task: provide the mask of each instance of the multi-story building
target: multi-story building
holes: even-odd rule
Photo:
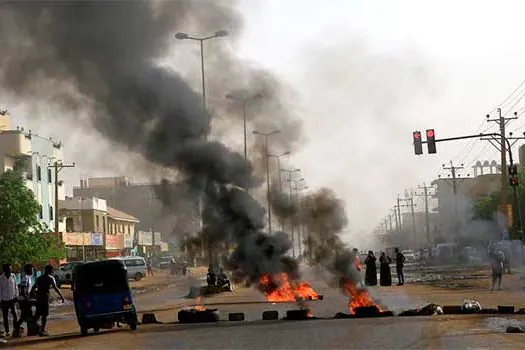
[[[106,258],[105,245],[105,236],[108,226],[107,204],[105,200],[97,198],[71,197],[60,202],[60,215],[65,218],[66,225],[66,229],[62,236],[67,249],[67,258],[69,261],[82,260],[94,260]]]
[[[9,117],[0,114],[2,118],[0,122],[0,173],[10,170],[18,169],[23,173],[26,179],[26,186],[32,190],[41,207],[40,218],[51,230],[54,230],[55,224],[55,220],[59,219],[59,231],[63,232],[65,228],[65,222],[60,218],[56,218],[55,188],[56,184],[58,188],[58,198],[63,200],[65,197],[65,187],[62,181],[55,179],[55,173],[51,167],[56,162],[61,163],[63,159],[63,145],[59,142],[50,138],[46,138],[39,136],[30,130],[24,130],[24,128],[18,127],[14,130],[9,130]]]
[[[135,241],[136,234],[135,227],[140,221],[136,218],[128,214],[114,208],[109,207],[107,208],[108,222],[108,231],[106,235],[106,256],[109,257],[120,256],[123,252],[126,256],[132,248]]]
[[[144,244],[137,244],[146,247],[153,243],[153,237],[149,238],[148,233],[155,232],[160,232],[163,242],[167,242],[173,247],[180,247],[182,238],[196,234],[199,228],[197,217],[182,217],[176,213],[172,212],[164,206],[159,196],[167,191],[160,184],[142,183],[134,183],[126,177],[110,177],[108,178],[91,178],[80,181],[80,187],[73,187],[74,196],[95,197],[106,199],[110,206],[128,213],[141,221],[135,225],[138,232],[146,232],[139,237],[143,237]],[[147,251],[156,251],[156,248],[152,248]],[[155,240],[155,247],[159,240]]]
[[[135,225],[140,221],[128,214],[107,206],[106,200],[98,198],[72,197],[60,202],[60,214],[66,218],[66,231],[63,235],[65,244],[67,248],[67,256],[68,260],[94,260],[130,254],[129,249],[133,247],[133,243],[135,239]]]

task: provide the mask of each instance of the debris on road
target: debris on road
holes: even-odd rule
[[[514,326],[508,326],[506,330],[506,333],[524,333],[524,330],[522,328]]]
[[[262,315],[262,319],[265,320],[277,320],[279,316],[279,315],[278,311],[272,310],[268,310],[270,311],[264,311]]]
[[[514,306],[510,306],[498,305],[498,314],[514,314],[515,312],[515,308]]]
[[[462,307],[462,311],[465,313],[476,313],[482,311],[482,309],[481,305],[478,301],[466,299],[467,300],[464,300]]]
[[[142,324],[159,324],[162,322],[160,322],[156,319],[156,315],[153,313],[144,313],[142,316]]]
[[[204,307],[194,307],[196,308],[191,308],[180,310],[178,313],[178,317],[179,323],[202,323],[219,322],[219,315],[216,309],[208,309]]]
[[[412,309],[404,311],[399,314],[399,316],[424,316],[443,315],[444,313],[443,309],[441,306],[432,303],[427,305],[420,309]]]
[[[313,315],[310,310],[306,309],[301,309],[297,310],[288,310],[286,314],[285,320],[296,320],[294,321],[301,320],[307,320],[314,319]]]

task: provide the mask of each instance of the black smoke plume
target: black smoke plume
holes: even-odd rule
[[[307,255],[315,264],[324,268],[334,276],[333,285],[343,287],[341,281],[349,281],[355,285],[360,279],[360,274],[356,269],[354,264],[356,256],[352,250],[343,243],[339,235],[349,222],[345,210],[343,201],[339,199],[334,191],[326,188],[322,188],[314,193],[310,194],[303,199],[303,206],[305,222],[308,228],[308,236],[306,239]]]
[[[94,127],[108,138],[141,154],[151,162],[169,168],[177,169],[196,193],[206,193],[206,201],[204,234],[212,242],[234,241],[237,247],[230,264],[237,278],[255,282],[263,272],[272,273],[283,271],[295,275],[298,266],[286,256],[290,244],[285,234],[280,233],[270,236],[263,232],[265,211],[245,190],[258,185],[252,176],[253,171],[251,163],[218,141],[208,142],[204,138],[210,131],[208,112],[202,107],[200,95],[195,93],[179,75],[158,65],[156,60],[166,54],[168,47],[173,44],[177,25],[184,24],[187,17],[228,20],[231,14],[229,9],[214,2],[177,1],[163,2],[129,1],[27,1],[23,2],[1,2],[0,7],[0,43],[3,51],[0,57],[0,84],[21,99],[41,99],[60,104],[62,108],[75,112],[88,110]]]

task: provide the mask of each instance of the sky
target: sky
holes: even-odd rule
[[[412,131],[435,128],[437,138],[466,135],[486,130],[496,130],[496,125],[485,122],[485,115],[494,111],[525,77],[525,49],[520,36],[525,3],[518,1],[441,1],[269,0],[240,0],[239,8],[245,20],[244,29],[235,47],[239,55],[265,66],[291,85],[299,97],[296,102],[306,138],[299,151],[291,155],[291,162],[302,170],[302,175],[311,189],[327,186],[333,188],[345,200],[349,220],[348,235],[354,239],[369,239],[371,231],[392,208],[398,195],[448,173],[442,170],[442,164],[451,161],[466,165],[462,175],[472,174],[470,166],[475,160],[498,160],[497,151],[485,141],[458,141],[438,144],[436,155],[415,156],[412,147]],[[63,125],[69,134],[70,150],[65,149],[70,161],[77,161],[78,167],[64,175],[69,183],[77,185],[79,176],[110,175],[111,163],[100,160],[96,170],[85,165],[98,162],[98,156],[80,152],[91,144],[104,142],[95,136],[86,136],[72,125]],[[39,130],[46,129],[41,123],[26,117],[29,112],[20,107],[11,110],[15,123]],[[523,132],[525,127],[524,117],[509,123],[509,130]],[[525,104],[520,102],[503,104],[503,111],[510,114]],[[62,137],[65,131],[54,129],[49,132],[54,136]],[[424,207],[419,197],[417,211]],[[191,76],[197,83],[200,76]]]
[[[520,14],[525,10],[525,3],[517,1],[359,1],[266,0],[263,5],[253,6],[253,1],[245,0],[243,6],[247,28],[239,51],[285,76],[303,96],[319,96],[313,99],[307,97],[302,109],[317,112],[303,116],[309,141],[301,152],[292,156],[293,161],[301,168],[309,184],[333,186],[346,201],[351,231],[359,236],[362,231],[366,235],[391,208],[398,194],[433,180],[439,175],[447,176],[441,165],[452,160],[458,164],[464,163],[463,176],[473,173],[469,166],[476,160],[499,159],[496,150],[485,141],[460,141],[438,144],[438,154],[415,156],[412,147],[412,131],[434,128],[438,138],[466,135],[485,130],[496,130],[496,125],[486,122],[485,115],[492,112],[525,77],[525,49],[518,36],[521,30]],[[509,130],[525,131],[523,120],[509,122]],[[322,56],[312,65],[306,52]],[[503,112],[512,114],[512,104],[503,105]],[[323,80],[318,75],[331,71],[330,77]],[[418,198],[419,210],[423,209],[422,199]],[[519,103],[513,110],[517,110],[524,103]]]

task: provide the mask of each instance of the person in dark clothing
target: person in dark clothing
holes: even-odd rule
[[[391,260],[391,258],[384,253],[386,252],[382,252],[379,260],[380,262],[380,285],[383,286],[391,286],[392,284],[392,279],[390,266]]]
[[[35,317],[37,322],[41,317],[41,323],[39,335],[42,336],[47,336],[46,328],[47,318],[49,314],[49,304],[50,290],[52,287],[62,300],[63,304],[65,300],[57,287],[56,282],[53,276],[54,268],[50,265],[45,266],[45,270],[44,274],[37,278],[36,282],[32,289],[31,294],[34,294],[36,290],[36,312]]]
[[[224,272],[222,268],[221,268],[218,275],[217,280],[217,285],[220,287],[226,288],[229,291],[231,291],[231,285],[229,280]]]
[[[147,265],[147,271],[148,275],[153,276],[154,276],[152,268],[152,259],[150,258],[148,258],[146,263]]]
[[[216,284],[216,275],[213,269],[213,267],[210,263],[208,270],[207,277],[207,282],[208,286],[215,286]]]
[[[31,324],[33,317],[30,300],[30,293],[32,284],[33,266],[29,264],[24,266],[24,274],[21,280],[19,287],[19,294],[18,301],[21,312],[21,315],[15,328],[19,331],[12,335],[15,337],[19,337],[22,335],[21,332],[23,322],[26,322],[27,326],[28,334],[30,330],[32,325]]]
[[[405,260],[405,256],[400,252],[398,248],[395,248],[396,258],[395,257],[396,263],[396,269],[398,281],[398,286],[404,285],[405,280],[404,279],[404,274],[403,269]]]
[[[377,285],[377,277],[376,258],[374,255],[373,251],[369,251],[367,256],[365,260],[366,269],[365,276],[365,284],[368,286],[373,286]]]

